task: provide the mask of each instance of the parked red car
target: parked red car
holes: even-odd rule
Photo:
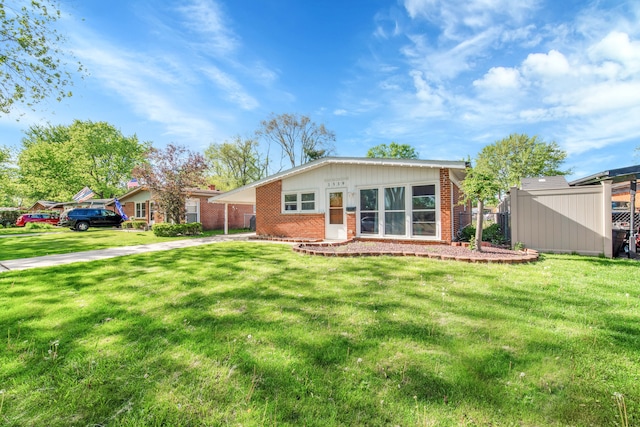
[[[16,221],[16,226],[21,227],[25,226],[29,222],[42,222],[54,225],[57,225],[59,221],[59,216],[57,215],[45,213],[35,213],[33,214],[26,214],[20,215]]]

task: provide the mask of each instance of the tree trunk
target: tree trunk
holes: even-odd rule
[[[482,242],[483,220],[483,208],[484,204],[483,200],[478,199],[478,209],[476,226],[475,241],[475,251],[482,252]]]

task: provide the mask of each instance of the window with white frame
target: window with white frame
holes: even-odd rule
[[[416,236],[436,236],[436,206],[435,185],[421,185],[412,187],[412,234]]]
[[[186,214],[186,223],[192,223],[199,222],[199,199],[187,199],[185,204]]]
[[[283,210],[286,212],[314,212],[316,209],[316,192],[292,192],[290,193],[285,193],[283,199]]]
[[[135,205],[135,217],[138,218],[146,218],[146,202],[136,202]]]
[[[379,226],[378,188],[373,189],[366,189],[360,190],[360,234],[379,234]]]
[[[405,187],[399,187],[390,187],[384,189],[385,226],[385,235],[406,235],[405,212]]]
[[[436,193],[436,184],[422,184],[418,185],[402,185],[390,187],[365,188],[359,189],[359,231],[361,235],[398,236],[427,238],[437,236],[437,213],[438,203]]]

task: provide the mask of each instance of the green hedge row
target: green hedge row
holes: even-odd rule
[[[155,235],[159,237],[171,237],[193,235],[197,235],[202,233],[202,223],[171,224],[161,223],[163,224],[154,224],[152,229]]]

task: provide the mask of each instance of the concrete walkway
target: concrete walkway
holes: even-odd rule
[[[0,272],[61,265],[77,262],[83,262],[130,255],[147,252],[162,251],[223,242],[247,240],[256,233],[240,233],[242,234],[219,235],[202,238],[186,239],[151,244],[109,248],[105,249],[45,256],[30,258],[0,261]]]

